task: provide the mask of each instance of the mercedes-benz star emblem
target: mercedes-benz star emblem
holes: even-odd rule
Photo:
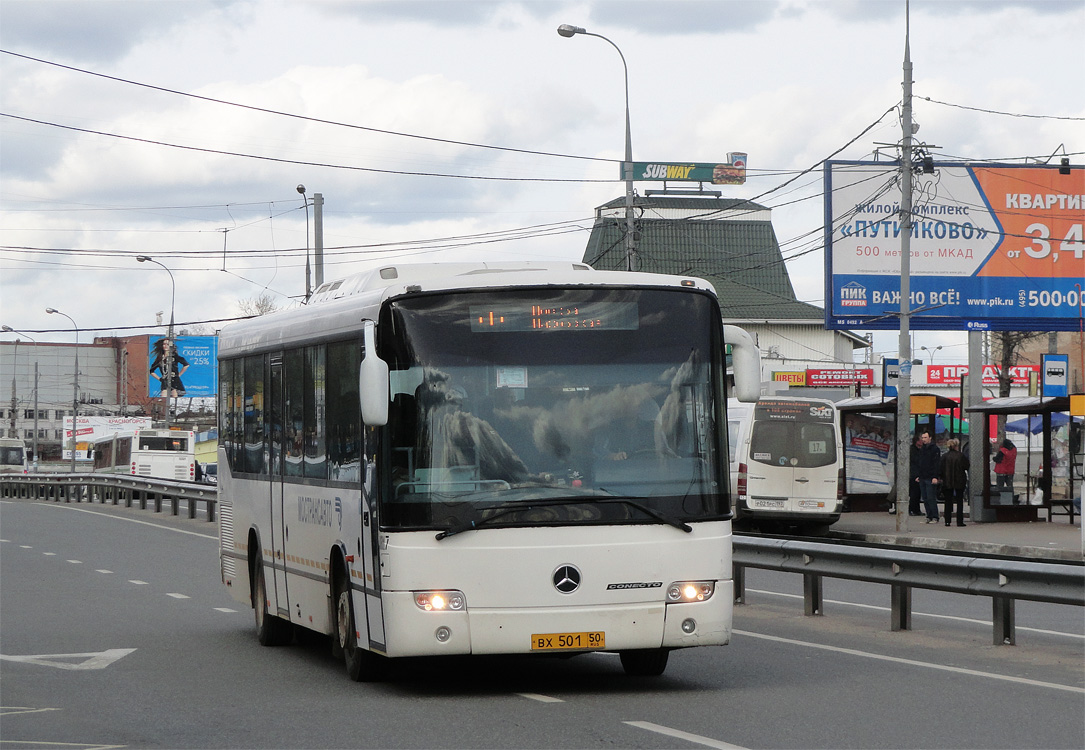
[[[566,564],[557,568],[553,574],[552,580],[555,587],[560,593],[569,594],[575,592],[578,588],[581,582],[581,573],[577,567]]]

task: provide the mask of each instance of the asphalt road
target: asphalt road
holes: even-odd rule
[[[351,683],[324,639],[314,638],[283,648],[261,648],[254,637],[251,612],[233,602],[219,582],[214,525],[126,509],[28,502],[0,502],[0,748],[215,748],[330,747],[387,748],[729,748],[1082,748],[1085,729],[1085,621],[1079,608],[1018,602],[1017,646],[992,646],[989,599],[914,591],[913,631],[893,633],[889,627],[889,591],[884,587],[826,579],[824,617],[803,617],[800,577],[752,570],[747,572],[747,604],[736,609],[734,642],[726,647],[675,652],[661,678],[628,678],[615,656],[599,654],[566,659],[484,658],[403,662],[389,683]]]

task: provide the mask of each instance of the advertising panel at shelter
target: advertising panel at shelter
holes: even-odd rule
[[[167,374],[173,372],[174,397],[205,397],[217,395],[217,336],[175,336],[176,350],[171,354],[167,337],[153,335],[149,340],[149,359],[148,392],[151,397],[167,397],[167,383],[171,381]]]
[[[914,175],[910,267],[911,327],[917,329],[1078,330],[1082,313],[1085,263],[1085,167],[1070,166],[935,163],[933,174]],[[826,327],[898,329],[900,306],[901,236],[901,194],[896,163],[827,162],[825,169],[826,245]]]

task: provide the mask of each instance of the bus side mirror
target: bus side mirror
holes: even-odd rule
[[[746,331],[736,326],[725,324],[723,334],[724,342],[732,345],[732,369],[735,383],[734,394],[738,401],[746,403],[756,403],[761,396],[761,380],[760,353],[751,335]]]
[[[388,423],[389,403],[389,369],[387,363],[378,357],[375,339],[375,324],[372,320],[363,321],[363,334],[364,356],[360,363],[359,382],[359,395],[363,425],[371,427],[382,426]]]

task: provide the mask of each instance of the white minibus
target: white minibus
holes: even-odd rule
[[[774,531],[794,527],[808,533],[822,532],[839,519],[842,508],[841,462],[843,453],[838,411],[832,402],[824,399],[775,396],[765,396],[753,404],[742,404],[732,400],[728,408],[728,427],[732,493],[735,499],[735,514],[737,527],[757,526],[763,531]]]

